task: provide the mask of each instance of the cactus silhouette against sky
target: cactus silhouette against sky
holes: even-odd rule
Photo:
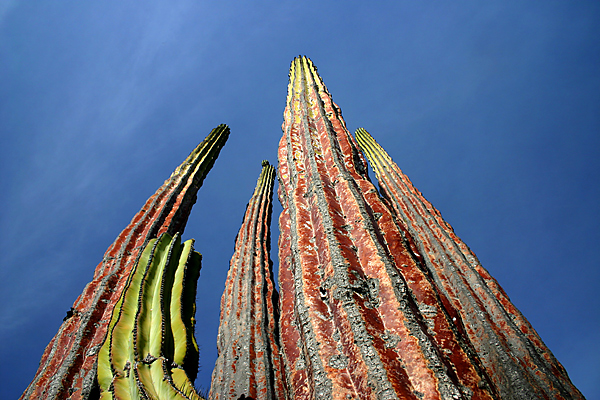
[[[365,129],[359,129],[354,139],[311,60],[298,56],[291,65],[282,136],[278,151],[278,197],[284,209],[279,217],[279,295],[275,289],[270,254],[270,225],[275,169],[265,161],[237,237],[221,303],[221,321],[217,343],[219,354],[212,376],[210,399],[482,399],[579,399],[583,398],[539,336],[473,254]],[[200,186],[228,137],[229,129],[222,124],[205,139],[152,197],[111,246],[65,322],[44,353],[38,373],[21,398],[198,399],[193,383],[197,371],[198,349],[193,336],[195,296],[201,258],[189,241],[182,244],[180,238]],[[369,179],[367,158],[379,179],[380,192]]]

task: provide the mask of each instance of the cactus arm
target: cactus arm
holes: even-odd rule
[[[184,296],[186,286],[195,289],[196,285],[191,279],[198,280],[201,257],[193,248],[193,240],[181,244],[179,234],[174,237],[165,232],[160,238],[152,240],[144,250],[113,313],[108,336],[100,351],[99,366],[99,381],[102,399],[200,399],[181,364],[185,360],[190,343],[189,336],[193,337],[193,324],[184,322],[186,317],[181,314],[183,309],[195,309],[185,302],[195,302],[195,291]],[[175,349],[178,349],[178,363],[175,359]],[[185,271],[194,271],[188,275]],[[194,318],[189,313],[187,318]]]

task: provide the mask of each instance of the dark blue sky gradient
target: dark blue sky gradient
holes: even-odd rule
[[[196,247],[204,256],[198,292],[197,335],[201,348],[201,370],[196,384],[207,388],[216,356],[219,304],[235,237],[264,158],[275,165],[290,62],[298,53],[310,56],[342,111],[351,132],[362,125],[378,140],[475,253],[533,325],[587,399],[600,399],[600,302],[598,298],[600,223],[600,3],[595,1],[487,1],[435,2],[391,1],[353,2],[302,1],[52,2],[0,2],[0,274],[0,399],[17,398],[33,377],[43,350],[116,236],[181,161],[218,123],[230,124],[231,136],[199,194],[183,238],[196,238]],[[275,200],[272,259],[276,262],[277,220],[281,207]]]

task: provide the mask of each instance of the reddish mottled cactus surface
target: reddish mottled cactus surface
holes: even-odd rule
[[[480,268],[469,267],[478,277],[464,277],[461,269],[448,267],[436,274],[422,253],[429,255],[427,246],[442,246],[432,234],[426,237],[414,229],[410,230],[399,212],[381,197],[367,176],[365,161],[331,97],[310,60],[301,56],[292,63],[279,157],[279,197],[284,209],[280,217],[280,317],[281,343],[290,395],[294,399],[312,398],[411,399],[576,398],[580,396],[534,332],[514,308],[492,278]],[[459,248],[466,248],[455,236],[444,240]],[[513,314],[512,318],[498,318],[507,310]],[[524,332],[515,335],[512,330],[516,325]],[[506,361],[512,365],[493,365]],[[481,335],[475,342],[472,334]]]
[[[73,305],[74,315],[64,322],[45,350],[35,377],[21,398],[34,399],[62,398],[81,399],[88,398],[95,385],[97,354],[105,338],[113,309],[121,294],[130,272],[142,250],[152,238],[156,238],[164,232],[173,235],[184,230],[191,209],[196,200],[196,195],[198,190],[228,137],[230,129],[225,125],[219,125],[207,137],[145,204],[106,252],[103,260],[96,268],[93,279],[85,288]]]
[[[534,398],[538,399],[581,398],[580,394],[570,381],[562,365],[557,361],[529,323],[510,301],[504,291],[482,266],[476,256],[454,232],[452,228],[441,216],[440,212],[414,187],[409,179],[365,129],[359,128],[356,132],[357,140],[373,168],[379,181],[382,193],[398,215],[406,229],[412,245],[416,246],[416,253],[423,255],[420,261],[438,289],[439,295],[448,305],[446,307],[457,311],[455,324],[460,328],[463,340],[476,352],[495,388],[502,398]]]
[[[269,256],[270,244],[270,220],[272,209],[272,195],[275,169],[263,161],[263,167],[254,193],[248,204],[241,228],[237,236],[234,254],[231,260],[221,304],[221,319],[217,344],[219,355],[213,372],[210,399],[238,399],[242,395],[256,399],[283,399],[287,396],[284,389],[283,368],[279,352],[277,321],[277,294],[275,290],[272,272],[272,263]]]

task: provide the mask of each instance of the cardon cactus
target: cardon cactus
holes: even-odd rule
[[[263,167],[253,195],[248,204],[241,227],[238,234],[221,302],[221,319],[217,341],[219,354],[213,371],[210,398],[216,400],[235,400],[243,396],[259,399],[286,399],[283,372],[283,366],[279,351],[277,297],[269,253],[270,247],[270,222],[272,210],[272,197],[275,169],[263,160]]]
[[[418,195],[402,193],[397,206],[394,194],[415,189],[393,189],[394,182],[391,178],[381,184],[391,199],[383,199],[367,176],[365,160],[355,140],[347,130],[339,108],[333,101],[311,61],[300,56],[292,62],[279,156],[279,195],[283,208],[279,223],[281,342],[292,399],[332,398],[405,399],[582,398],[562,369],[500,289],[484,270],[474,265],[458,266],[470,263],[474,256],[463,249],[467,247],[452,237],[437,212]],[[400,212],[406,203],[419,202],[418,217]],[[390,166],[373,158],[379,176],[391,175]],[[368,142],[360,131],[359,136],[369,155]]]
[[[193,241],[189,240],[182,244],[179,235],[172,237],[167,232],[157,239],[151,239],[129,276],[125,289],[115,307],[110,321],[108,335],[98,355],[98,380],[101,391],[101,399],[200,399],[191,383],[197,374],[198,348],[193,335],[195,307],[196,285],[201,265],[201,255],[193,250]]]
[[[58,332],[45,349],[36,376],[20,398],[25,399],[87,399],[96,395],[96,371],[98,352],[107,335],[108,325],[114,308],[121,296],[134,266],[149,242],[166,232],[173,236],[176,232],[183,232],[199,188],[229,136],[229,128],[225,125],[219,125],[194,150],[146,203],[108,249],[102,261],[96,268],[93,279],[84,289],[71,308],[71,316],[64,321]]]
[[[377,176],[382,193],[395,212],[415,253],[419,255],[419,263],[435,286],[444,311],[451,315],[465,350],[473,352],[473,360],[480,364],[492,392],[504,398],[580,398],[581,394],[571,383],[565,370],[552,354],[527,320],[514,305],[497,282],[481,265],[478,259],[465,243],[460,239],[434,206],[428,202],[385,151],[364,128],[359,128],[355,133],[357,141],[367,157]]]

